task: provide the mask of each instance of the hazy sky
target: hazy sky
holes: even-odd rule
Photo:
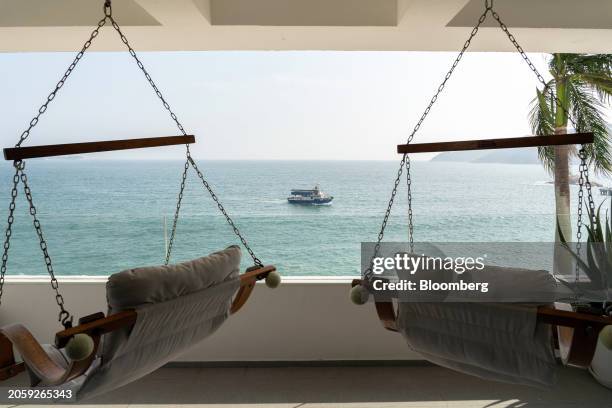
[[[395,159],[396,144],[404,142],[457,53],[388,52],[157,52],[140,54],[143,61],[188,131],[196,135],[198,143],[193,146],[194,157],[215,159]],[[178,131],[128,53],[89,53],[82,61],[31,135],[27,144],[38,144],[173,135]],[[509,137],[529,134],[527,111],[538,82],[519,55],[512,53],[468,53],[414,141],[452,140],[464,138]],[[73,58],[73,53],[26,53],[20,54],[0,54],[0,78],[1,146],[12,145]],[[103,157],[124,158],[180,158],[183,151],[181,147],[124,152],[115,152]],[[534,64],[546,72],[545,55],[531,54]]]

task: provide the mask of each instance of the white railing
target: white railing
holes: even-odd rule
[[[285,277],[281,286],[273,290],[260,283],[248,303],[237,315],[233,316],[213,335],[177,361],[217,362],[292,361],[402,360],[420,359],[414,353],[410,352],[402,337],[398,334],[385,331],[378,321],[373,305],[355,306],[349,300],[350,278],[322,277]],[[0,314],[0,324],[20,322],[28,326],[40,341],[51,342],[54,334],[59,328],[53,294],[45,277],[13,277],[7,277]],[[105,311],[105,277],[58,277],[67,307],[81,316],[99,311]]]

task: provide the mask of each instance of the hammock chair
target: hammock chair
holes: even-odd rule
[[[8,218],[4,242],[0,278],[0,301],[6,272],[18,186],[22,183],[59,311],[59,320],[64,328],[55,335],[55,345],[41,345],[25,327],[19,324],[8,325],[0,328],[0,380],[6,380],[27,369],[33,386],[70,387],[78,400],[109,391],[135,380],[160,367],[215,331],[230,315],[236,313],[247,301],[257,281],[265,279],[268,286],[277,287],[281,280],[274,266],[266,266],[258,259],[206,180],[190,153],[189,147],[196,137],[188,135],[118,25],[112,14],[111,1],[104,3],[104,15],[65,73],[13,148],[4,149],[5,160],[13,161],[14,172]],[[73,326],[73,316],[66,308],[53,267],[25,171],[25,159],[44,157],[174,145],[186,144],[186,156],[171,233],[163,266],[131,269],[110,276],[107,283],[108,316],[101,312],[80,318],[77,325]],[[177,136],[23,147],[21,146],[99,33],[107,23],[111,24],[182,134]],[[254,261],[254,265],[239,275],[241,252],[239,247],[233,246],[205,257],[175,265],[169,265],[188,171],[191,166],[224,217]],[[23,362],[16,362],[14,348],[20,353]]]
[[[409,153],[514,148],[581,144],[578,154],[580,161],[577,237],[576,247],[579,253],[582,221],[583,193],[586,188],[590,216],[594,217],[596,212],[589,179],[585,148],[595,140],[592,132],[579,133],[580,124],[571,117],[494,9],[492,0],[486,0],[485,9],[464,45],[405,143],[396,147],[402,158],[369,267],[365,269],[362,279],[352,281],[351,299],[357,304],[365,304],[370,294],[374,294],[375,307],[382,325],[388,330],[402,333],[411,347],[435,363],[477,376],[509,382],[535,385],[548,385],[554,381],[553,368],[559,357],[563,363],[586,368],[592,363],[600,332],[612,324],[611,309],[604,304],[600,307],[580,308],[565,304],[547,304],[537,305],[486,303],[408,303],[377,295],[372,283],[377,279],[372,272],[372,262],[380,251],[385,229],[404,169],[406,173],[408,196],[408,228],[410,249],[414,254],[412,197]],[[490,13],[544,87],[544,92],[550,92],[558,107],[564,111],[578,133],[560,135],[410,144],[476,35]],[[498,272],[513,279],[554,279],[548,272],[498,268]]]

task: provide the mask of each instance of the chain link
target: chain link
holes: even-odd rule
[[[44,236],[40,222],[37,215],[37,210],[33,202],[32,194],[29,185],[27,176],[24,170],[25,164],[20,171],[20,179],[23,185],[25,194],[29,207],[29,212],[32,217],[35,230],[39,240],[39,245],[43,255],[47,271],[51,279],[50,282],[51,287],[55,292],[55,299],[60,311],[58,319],[66,328],[71,327],[73,319],[69,312],[65,309],[63,296],[59,293],[59,284],[55,276],[51,258],[48,252],[48,246]]]
[[[521,56],[535,75],[538,80],[549,92],[558,107],[563,110],[568,119],[577,131],[580,131],[577,123],[554,93],[525,52],[496,11],[493,10],[493,0],[485,0],[485,10],[480,16],[477,22],[439,87],[407,139],[407,145],[411,142],[434,105],[471,43],[473,39],[477,34],[482,24],[486,19],[489,11],[502,30],[507,36]],[[369,280],[372,275],[372,261],[378,254],[397,191],[398,186],[405,166],[407,175],[408,203],[408,227],[410,247],[412,252],[414,247],[412,209],[412,203],[410,167],[410,160],[405,153],[400,163],[389,202],[381,227],[370,264],[364,275],[364,280]],[[583,182],[586,187],[591,217],[594,218],[594,205],[590,183],[588,177],[588,167],[583,146],[581,152],[581,169],[579,199],[579,222],[577,238],[579,242],[581,237],[582,208],[583,194],[582,190]]]
[[[48,106],[62,87],[94,40],[98,35],[101,29],[109,20],[131,55],[174,122],[183,135],[187,134],[184,128],[140,59],[112,15],[112,8],[110,0],[106,0],[103,7],[104,13],[104,18],[100,20],[88,39],[81,49],[43,105],[39,108],[38,113],[30,122],[29,127],[23,132],[15,146],[19,147],[28,138],[33,127],[37,125],[40,117],[47,110]],[[56,301],[60,309],[59,319],[66,328],[72,324],[72,316],[65,310],[63,297],[59,292],[59,285],[54,273],[51,259],[48,253],[48,249],[37,214],[24,170],[25,164],[20,161],[15,163],[16,170],[9,213],[8,224],[5,234],[5,239],[0,278],[0,303],[1,300],[13,222],[13,215],[17,193],[17,184],[21,181],[24,185],[24,190],[33,220],[33,224],[39,239],[39,244],[43,254],[47,270],[51,278],[51,286],[56,295]],[[169,244],[166,255],[165,263],[168,264],[173,246],[184,191],[188,168],[192,165],[206,188],[231,227],[249,253],[256,265],[263,266],[262,262],[257,258],[241,233],[196,165],[190,154],[189,144],[186,144],[186,154],[187,158],[182,176],[180,189]]]
[[[263,263],[257,258],[247,242],[235,224],[202,174],[191,156],[188,143],[186,146],[186,155],[187,159],[184,170],[175,215],[173,222],[173,227],[165,262],[168,263],[170,258],[183,194],[185,185],[186,174],[190,163],[219,209],[252,258],[256,265],[263,266]],[[111,12],[108,17],[113,27],[117,32],[133,58],[158,97],[183,135],[187,134],[183,126],[178,119],[177,115],[173,111],[170,106],[139,58],[126,37],[121,30],[119,25],[114,19]]]
[[[40,118],[47,110],[48,106],[54,99],[56,95],[63,86],[77,65],[91,45],[93,41],[98,35],[100,30],[106,23],[106,16],[98,22],[97,27],[93,30],[88,39],[84,44],[81,49],[76,55],[74,59],[66,71],[53,90],[48,96],[45,102],[40,107],[35,117],[31,120],[27,129],[23,131],[15,147],[20,147],[23,142],[29,137],[32,130],[38,123]]]
[[[582,233],[582,223],[584,195],[583,187],[586,187],[589,210],[589,218],[594,228],[597,228],[595,212],[595,206],[592,194],[591,184],[589,180],[589,172],[584,145],[581,145],[578,155],[580,159],[579,174],[578,211],[576,238],[576,252],[578,257],[580,257]],[[544,86],[544,91],[548,90],[550,94],[551,99],[558,109],[562,110],[566,117],[571,123],[576,131],[580,131],[580,127],[577,122],[563,104],[553,90],[546,82],[526,53],[501,19],[498,13],[492,10],[492,15],[514,46],[539,81]],[[580,276],[580,270],[578,261],[575,266],[575,283],[578,283]]]
[[[132,47],[131,46],[128,40],[121,30],[118,24],[112,16],[110,12],[107,16],[113,27],[119,35],[121,40],[125,45],[139,68],[142,72],[156,94],[161,101],[164,107],[168,112],[178,128],[183,135],[187,135],[187,134],[183,126],[178,119],[177,115],[173,111],[163,95],[157,86]]]
[[[185,187],[186,183],[187,172],[190,165],[190,161],[186,160],[183,171],[181,179],[180,188],[177,201],[175,214],[174,216],[171,234],[167,249],[165,261],[165,265],[168,265],[170,259],[174,241],[177,227],[178,220]]]
[[[581,146],[581,163],[583,175],[583,182],[585,187],[587,191],[587,195],[589,210],[589,214],[590,220],[593,225],[593,228],[597,228],[598,223],[597,222],[596,212],[595,205],[592,193],[592,186],[589,179],[589,170],[586,158],[586,154],[584,146]],[[597,229],[593,232],[597,233]]]
[[[23,161],[16,161],[12,164],[15,168],[15,173],[13,177],[13,183],[11,191],[11,199],[9,207],[9,213],[7,219],[7,226],[5,232],[5,239],[3,245],[3,252],[0,270],[0,306],[2,300],[3,290],[5,279],[5,275],[7,270],[8,254],[10,246],[10,240],[12,233],[12,226],[14,222],[14,213],[16,206],[16,200],[18,193],[19,175],[23,165]]]
[[[596,209],[592,194],[592,187],[589,179],[587,159],[584,145],[582,144],[577,156],[580,158],[579,173],[578,209],[576,241],[576,254],[579,259],[582,246],[581,237],[582,239],[582,227],[583,223],[582,219],[583,213],[583,203],[584,187],[587,191],[587,200],[589,220],[593,228],[597,229]],[[577,291],[580,277],[580,267],[578,262],[576,262],[575,269],[575,275],[574,279]],[[597,235],[598,231],[596,229],[593,234]],[[579,297],[579,293],[577,292],[577,298]]]
[[[410,158],[407,154],[406,157],[405,165],[406,171],[407,193],[408,228],[410,249],[411,253],[414,253],[413,223],[412,197],[411,184],[412,184],[411,175],[411,162]]]
[[[549,87],[544,78],[537,69],[528,56],[522,47],[518,42],[514,36],[509,30],[505,23],[501,19],[498,13],[492,10],[492,16],[497,22],[499,26],[514,46],[536,77],[539,82],[544,86],[544,90],[548,90],[557,107],[563,111],[576,130],[578,131],[578,125],[574,118],[573,118],[559,99],[554,93],[553,89]]]
[[[98,35],[101,28],[109,21],[126,47],[159,99],[182,134],[187,134],[183,126],[156,84],[112,15],[111,0],[106,0],[103,7],[104,17],[98,23],[81,49],[43,105],[39,108],[38,113],[30,122],[29,127],[23,132],[15,146],[19,147],[28,138],[33,127],[37,125],[40,117],[47,109],[49,104],[55,97],[91,45],[93,41]],[[257,265],[262,265],[261,261],[257,258],[240,232],[195,164],[190,154],[189,144],[186,144],[186,154],[187,158],[182,176],[181,183],[173,225],[165,262],[168,264],[173,246],[185,185],[187,173],[190,164],[192,165],[218,207]],[[43,252],[48,271],[51,277],[51,286],[56,292],[56,300],[60,309],[60,320],[65,324],[69,324],[71,317],[64,308],[63,297],[59,293],[57,280],[54,275],[53,269],[39,221],[36,215],[36,209],[31,198],[31,192],[27,183],[27,177],[23,171],[23,163],[19,162],[15,175],[17,183],[22,180],[28,201],[30,205],[30,212],[34,219],[34,225],[40,241],[40,246]],[[12,228],[14,204],[16,193],[13,197],[9,215],[9,224],[6,231],[6,236],[0,281],[0,302],[1,298],[9,246]],[[12,190],[17,191],[16,184]]]
[[[448,81],[453,74],[455,69],[462,59],[465,53],[470,46],[473,39],[477,34],[483,22],[485,21],[490,9],[488,7],[480,16],[476,25],[471,32],[469,37],[465,42],[460,52],[459,52],[450,69],[445,76],[444,79],[438,88],[413,130],[407,139],[407,144],[411,142],[431,110],[433,106],[444,89]]]
[[[384,235],[387,223],[390,216],[395,197],[397,194],[398,187],[405,167],[407,174],[408,202],[408,229],[411,252],[414,247],[412,205],[410,166],[410,160],[407,154],[403,154],[389,201],[383,220],[370,264],[364,273],[364,279],[368,280],[373,276],[372,268],[373,260],[378,254]],[[406,143],[409,144],[417,133],[444,89],[464,55],[470,46],[473,39],[476,35],[491,9],[487,3],[485,10],[481,15],[464,44],[434,95],[407,139]]]
[[[253,260],[256,266],[263,266],[263,264],[259,258],[257,258],[247,242],[234,222],[228,214],[202,173],[197,166],[194,160],[188,152],[187,158],[190,163],[200,179],[207,190],[220,211],[224,216],[227,222],[232,228],[234,233],[240,240],[242,244],[247,250],[249,254]]]
[[[173,222],[173,226],[172,230],[165,262],[169,263],[175,235],[181,203],[185,185],[186,174],[190,163],[201,180],[219,209],[252,258],[256,265],[263,266],[262,262],[257,258],[247,242],[223,206],[198,168],[190,154],[189,145],[186,145],[186,155],[187,159],[184,170],[177,205]],[[113,27],[117,32],[133,58],[158,97],[183,135],[186,135],[186,131],[176,115],[157,86],[123,33],[111,13],[108,17]]]
[[[30,189],[27,182],[27,176],[24,171],[25,167],[25,162],[15,160],[14,165],[16,171],[13,182],[12,197],[9,209],[8,225],[5,234],[5,238],[0,275],[0,302],[1,300],[8,258],[8,252],[10,245],[10,237],[12,233],[12,226],[14,219],[15,200],[17,195],[17,184],[21,181],[24,185],[24,191],[30,207],[30,213],[33,218],[33,223],[40,241],[40,245],[48,272],[51,278],[51,286],[55,293],[56,302],[60,308],[59,321],[63,324],[65,328],[71,327],[73,319],[69,312],[65,309],[63,296],[59,292],[59,285],[54,273],[51,259],[48,253],[48,248],[42,232],[41,226],[36,214],[36,209],[33,203]],[[21,147],[24,141],[28,139],[32,130],[38,123],[41,117],[47,110],[49,105],[55,98],[57,94],[64,85],[84,55],[98,35],[101,28],[106,24],[108,15],[105,15],[105,17],[99,21],[87,40],[83,45],[63,75],[45,101],[39,108],[37,114],[33,117],[28,126],[21,134],[15,147]]]
[[[2,263],[0,267],[0,304],[2,298],[8,259],[8,254],[10,246],[10,240],[12,233],[12,226],[14,222],[14,213],[16,206],[16,200],[18,193],[18,185],[20,181],[23,183],[24,193],[29,205],[29,212],[33,219],[33,224],[39,239],[39,245],[42,251],[47,271],[51,279],[50,282],[52,288],[55,292],[55,299],[60,311],[57,319],[67,328],[71,327],[73,319],[70,313],[65,309],[63,296],[59,293],[59,284],[55,276],[51,259],[48,252],[48,246],[43,234],[41,225],[37,215],[37,211],[33,201],[32,195],[25,170],[25,162],[16,160],[13,164],[15,171],[11,193],[11,201],[9,207],[9,214],[7,220],[7,227],[5,231],[5,239],[3,247]]]
[[[370,280],[373,274],[373,265],[374,259],[378,256],[386,227],[388,222],[400,182],[401,182],[401,177],[403,173],[404,166],[408,158],[407,154],[404,154],[401,161],[399,170],[397,174],[394,182],[394,186],[391,193],[391,197],[388,204],[378,236],[369,265],[365,272],[364,271],[363,277],[366,282]],[[409,229],[410,231],[410,224]]]
[[[581,148],[578,154],[581,161],[579,167],[579,183],[577,217],[576,242],[576,255],[578,259],[580,256],[582,244],[581,242],[582,234],[582,218],[583,214],[584,176],[584,171],[583,164],[585,164],[585,160],[586,156],[583,148]],[[575,267],[575,287],[577,292],[578,287],[577,285],[579,281],[580,271],[579,263],[577,260]],[[576,291],[576,297],[578,294]]]

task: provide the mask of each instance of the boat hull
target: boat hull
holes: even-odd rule
[[[302,199],[292,198],[288,198],[288,202],[291,204],[308,205],[320,205],[332,203],[333,197],[325,197],[323,198]]]

